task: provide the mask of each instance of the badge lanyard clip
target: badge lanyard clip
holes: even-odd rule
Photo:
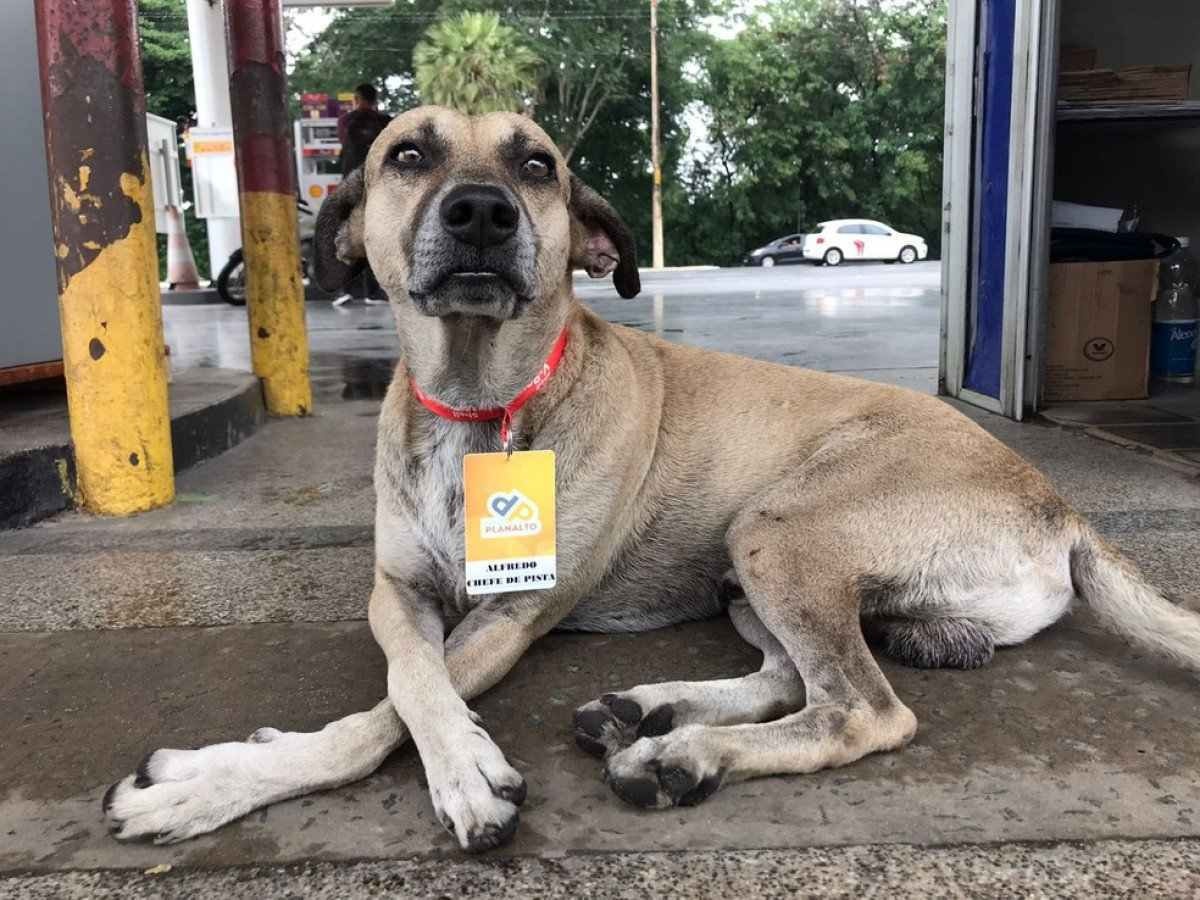
[[[512,427],[512,413],[506,410],[502,418],[500,431],[501,447],[502,451],[506,454],[506,459],[510,459],[513,452]]]

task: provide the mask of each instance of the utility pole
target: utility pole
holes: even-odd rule
[[[650,0],[650,44],[651,66],[651,129],[653,181],[652,200],[652,266],[658,270],[664,267],[663,233],[661,195],[661,171],[660,148],[657,40],[657,12],[658,0]]]
[[[192,65],[197,124],[201,128],[231,128],[232,116],[230,101],[225,28],[225,14],[221,0],[187,0],[188,34]],[[209,249],[209,275],[214,280],[231,255],[241,246],[241,231],[239,218],[209,215],[205,220]]]

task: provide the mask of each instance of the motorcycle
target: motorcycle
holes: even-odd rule
[[[220,272],[216,280],[216,289],[220,297],[228,303],[235,306],[243,306],[246,302],[246,272],[242,247],[232,253]],[[310,278],[313,254],[313,237],[315,230],[316,216],[309,204],[301,197],[297,197],[299,229],[301,276],[305,283]]]

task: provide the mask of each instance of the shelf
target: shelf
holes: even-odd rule
[[[1162,103],[1059,103],[1057,107],[1057,121],[1086,122],[1131,122],[1135,121],[1182,122],[1196,121],[1200,125],[1200,101],[1189,101]]]

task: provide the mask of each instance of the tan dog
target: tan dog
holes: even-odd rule
[[[575,715],[580,746],[606,758],[606,775],[617,795],[639,807],[697,804],[722,784],[769,774],[811,772],[905,745],[918,725],[875,664],[863,631],[886,653],[917,666],[973,667],[1047,626],[1082,597],[1115,629],[1184,664],[1200,662],[1200,619],[1171,606],[1087,526],[1022,459],[938,399],[886,386],[678,346],[600,320],[572,297],[572,266],[613,277],[624,297],[640,289],[632,238],[610,206],[570,174],[551,140],[528,119],[504,113],[473,119],[429,107],[399,116],[376,142],[365,165],[321,211],[317,270],[326,286],[337,286],[366,256],[393,303],[404,357],[381,413],[376,468],[376,581],[368,618],[388,661],[387,700],[311,734],[261,729],[247,740],[190,751],[158,750],[105,795],[104,809],[116,836],[170,842],[201,834],[267,803],[363,778],[410,734],[420,752],[438,817],[467,850],[488,849],[512,835],[526,786],[465,703],[497,683],[536,639],[557,627],[602,631],[640,630],[727,612],[741,635],[764,653],[760,672],[723,681],[645,685],[586,704]],[[557,451],[558,579],[553,589],[469,597],[464,588],[463,455],[499,449],[497,423],[446,421],[419,405],[412,385],[449,406],[483,408],[507,404],[531,381],[564,328],[569,338],[560,368],[513,420],[515,448]]]

